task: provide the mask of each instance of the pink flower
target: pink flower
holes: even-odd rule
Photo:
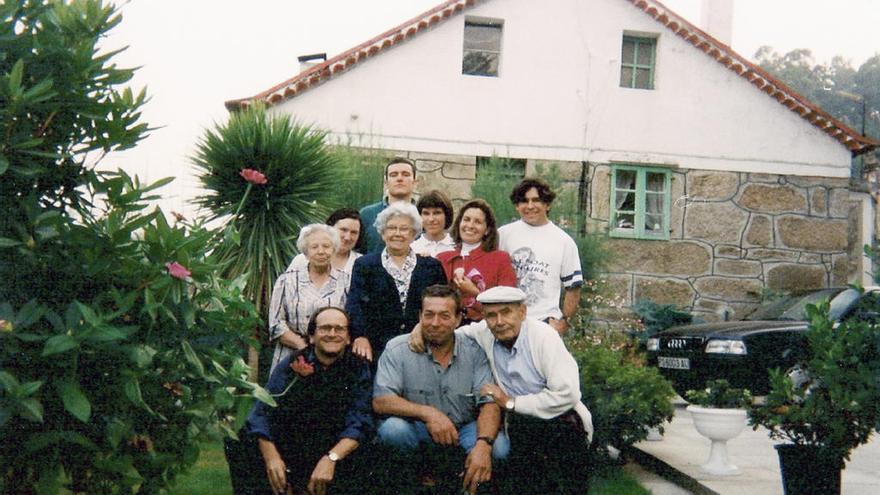
[[[192,274],[190,271],[180,264],[176,262],[169,262],[165,264],[169,274],[173,277],[180,279],[184,279]]]
[[[290,366],[296,374],[302,377],[308,376],[314,373],[315,370],[313,365],[305,360],[304,356],[300,355],[295,361],[291,362]]]
[[[265,175],[258,171],[253,169],[246,168],[241,170],[239,175],[251,184],[262,185],[268,183]]]

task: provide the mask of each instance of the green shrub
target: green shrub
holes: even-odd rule
[[[643,299],[636,302],[631,308],[640,318],[644,326],[644,338],[651,337],[662,331],[674,326],[679,325],[687,324],[692,322],[693,317],[690,313],[680,310],[675,304],[659,304],[646,299]]]
[[[476,175],[476,179],[472,185],[471,192],[472,198],[481,198],[487,201],[492,207],[499,226],[518,219],[519,215],[510,200],[510,194],[514,186],[521,181],[522,177],[514,173],[511,169],[510,160],[496,156],[492,156],[488,161],[480,166]]]
[[[809,359],[795,370],[787,371],[776,369],[770,371],[771,390],[763,404],[750,409],[750,423],[756,430],[760,425],[769,430],[770,438],[777,440],[786,440],[795,444],[821,447],[834,457],[840,459],[841,467],[853,449],[870,440],[880,419],[880,326],[864,321],[849,319],[836,326],[829,317],[830,305],[827,300],[817,305],[807,305],[806,310],[810,323],[807,335],[809,346]]]
[[[333,152],[339,162],[339,169],[344,179],[332,189],[334,196],[333,200],[336,206],[359,209],[380,200],[384,193],[384,172],[385,166],[392,156],[388,152],[374,148],[357,148],[347,145],[338,145],[333,148]]]
[[[245,293],[265,314],[272,285],[297,253],[296,240],[302,227],[311,223],[322,223],[332,210],[334,199],[327,191],[333,191],[343,180],[336,157],[325,143],[326,132],[299,124],[287,115],[269,114],[263,106],[257,105],[233,114],[227,121],[207,130],[198,144],[193,162],[199,173],[199,180],[206,192],[195,201],[208,212],[207,220],[224,220],[230,228],[231,238],[217,246],[218,253],[225,264],[222,274],[229,278],[247,275]],[[248,168],[263,175],[262,183],[250,183],[240,175]]]
[[[669,382],[662,377],[656,369],[644,366],[643,357],[635,351],[635,344],[619,333],[617,337],[600,339],[588,336],[570,339],[567,343],[579,366],[581,382],[582,399],[592,413],[595,432],[590,451],[597,462],[607,461],[607,446],[613,446],[619,449],[644,439],[647,435],[647,428],[660,426],[663,422],[671,419],[674,411],[671,401],[675,394]]]
[[[690,390],[686,391],[686,398],[691,403],[700,406],[710,408],[741,409],[751,405],[752,401],[752,395],[748,389],[735,388],[731,388],[729,382],[724,379],[706,381],[706,388],[699,390]]]
[[[0,493],[158,493],[198,457],[200,439],[233,435],[255,396],[272,403],[265,390],[243,379],[249,370],[238,354],[259,322],[254,306],[242,298],[243,279],[225,280],[216,275],[220,266],[212,252],[219,234],[196,224],[169,224],[160,210],[146,211],[153,191],[170,180],[144,185],[122,172],[97,172],[91,167],[98,155],[134,145],[148,128],[138,121],[145,96],[115,89],[130,78],[132,71],[115,67],[111,54],[97,54],[97,43],[119,20],[114,9],[97,0],[68,2],[20,0],[0,4],[3,33],[0,42],[0,202],[0,403]]]

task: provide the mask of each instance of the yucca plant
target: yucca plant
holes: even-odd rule
[[[287,115],[270,114],[260,105],[232,114],[226,123],[218,124],[200,139],[194,161],[201,183],[207,193],[195,199],[198,205],[208,210],[207,220],[226,222],[226,234],[216,247],[220,259],[225,263],[222,274],[230,280],[246,274],[245,296],[250,298],[265,317],[272,285],[296,254],[296,238],[303,225],[323,221],[336,202],[334,190],[346,177],[338,166],[338,160],[325,143],[326,132],[297,122]],[[250,364],[256,370],[256,354],[251,351]]]

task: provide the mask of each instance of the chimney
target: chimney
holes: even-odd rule
[[[709,34],[721,42],[729,46],[731,45],[733,24],[733,0],[702,0],[701,11],[701,28]]]
[[[327,57],[326,53],[319,53],[315,54],[303,55],[298,57],[300,72],[304,72],[314,66],[322,63],[326,61]]]

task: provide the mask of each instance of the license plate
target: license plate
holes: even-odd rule
[[[658,359],[658,366],[662,368],[689,370],[690,368],[690,363],[688,358],[667,357],[660,356]]]

